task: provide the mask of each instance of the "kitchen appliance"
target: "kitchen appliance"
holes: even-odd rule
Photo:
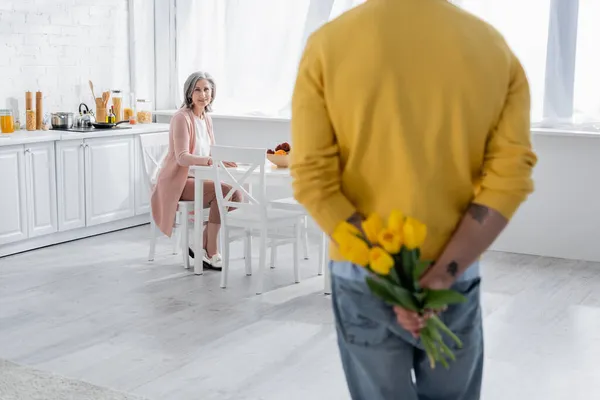
[[[78,111],[80,116],[76,121],[74,127],[78,127],[87,128],[91,127],[93,122],[97,122],[93,114],[93,113],[85,103],[80,103]]]
[[[73,127],[74,123],[74,113],[68,112],[59,112],[51,114],[51,121],[52,129],[58,130],[63,129],[69,129]]]

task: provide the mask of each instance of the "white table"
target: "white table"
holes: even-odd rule
[[[204,220],[203,193],[203,181],[209,180],[213,181],[215,178],[212,167],[200,166],[193,166],[189,168],[194,172],[195,186],[194,209],[194,216],[196,222]],[[265,168],[266,176],[266,185],[275,186],[291,187],[291,177],[290,170],[286,168],[279,168],[269,163]],[[203,249],[203,236],[204,228],[202,223],[194,223],[194,247],[196,254],[194,261],[194,274],[199,275],[203,275],[203,262],[200,249]],[[319,261],[325,265],[324,269],[325,281],[325,294],[331,294],[329,269],[326,264],[327,253],[326,248],[326,243],[323,243]],[[235,178],[241,177],[248,171],[249,166],[245,165],[241,165],[236,168],[227,169]],[[259,176],[259,171],[257,168],[252,175],[248,178],[247,183],[252,184]]]

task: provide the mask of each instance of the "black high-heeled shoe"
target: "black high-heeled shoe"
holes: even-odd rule
[[[188,253],[190,258],[194,259],[195,258],[195,254],[193,250],[190,248],[188,248]]]

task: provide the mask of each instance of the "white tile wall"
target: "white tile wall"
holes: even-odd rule
[[[117,89],[129,91],[128,0],[0,0],[0,108],[9,107],[14,108],[17,103],[22,122],[24,118],[25,91],[42,91],[44,95],[44,111],[74,111],[82,100],[92,107],[94,102],[88,86],[88,80],[93,80],[97,96],[102,90]]]

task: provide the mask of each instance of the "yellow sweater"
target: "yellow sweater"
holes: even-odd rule
[[[368,0],[363,4],[322,27],[309,38],[300,64],[292,102],[292,172],[295,197],[308,211],[325,232],[331,233],[337,225],[357,211],[364,215],[375,212],[385,217],[395,208],[427,223],[429,234],[422,253],[428,258],[437,258],[470,202],[486,205],[510,218],[533,189],[531,174],[536,161],[530,142],[530,99],[528,83],[521,65],[498,32],[482,21],[443,0]],[[332,245],[331,258],[339,260],[339,255]]]

